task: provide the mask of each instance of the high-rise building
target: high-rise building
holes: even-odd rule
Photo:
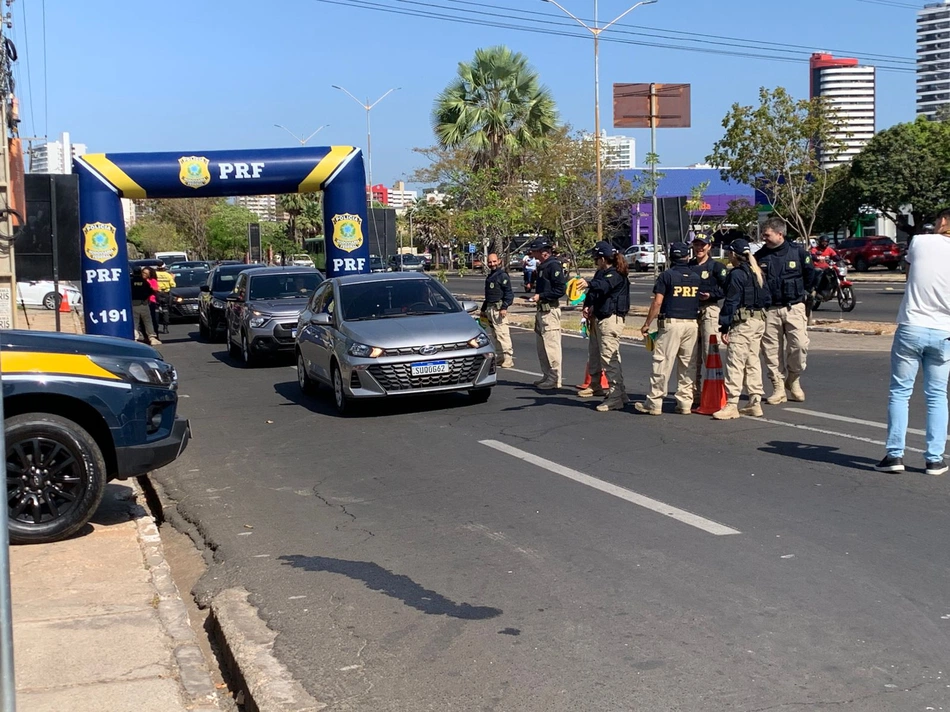
[[[87,151],[86,144],[72,143],[68,132],[63,132],[59,140],[47,142],[38,146],[32,147],[29,152],[28,172],[33,173],[68,174],[72,173],[72,158],[84,155]]]
[[[950,105],[950,0],[943,1],[928,4],[917,13],[917,81],[916,94],[917,114],[935,118],[939,108]]]
[[[611,170],[631,170],[635,168],[636,158],[636,144],[635,139],[624,136],[608,136],[606,130],[602,130],[600,139],[602,158],[602,167]],[[594,135],[586,135],[585,140],[594,141]]]
[[[403,181],[397,181],[393,188],[388,189],[388,193],[389,207],[394,208],[399,214],[418,200],[418,192],[414,190],[406,190],[405,185]]]
[[[829,54],[817,53],[810,57],[810,96],[824,98],[828,106],[836,112],[838,125],[834,135],[842,147],[836,155],[818,153],[821,168],[828,169],[850,162],[867,144],[875,134],[875,120],[876,72],[874,67],[860,65],[856,58],[836,58]]]
[[[246,208],[264,221],[276,222],[283,219],[283,212],[279,207],[276,195],[255,195],[253,196],[238,196],[234,198],[235,204]]]

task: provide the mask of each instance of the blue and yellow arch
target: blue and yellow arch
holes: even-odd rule
[[[74,159],[74,168],[79,177],[82,236],[82,285],[86,333],[133,338],[127,245],[120,198],[142,199],[151,198],[213,197],[323,191],[328,276],[369,273],[369,246],[363,235],[366,215],[365,174],[361,150],[348,146],[306,148],[200,152],[90,154]]]

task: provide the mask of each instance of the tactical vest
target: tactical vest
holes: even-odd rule
[[[154,293],[152,287],[140,276],[136,276],[132,278],[131,287],[131,297],[133,301],[149,301],[151,297]]]
[[[725,266],[713,259],[708,259],[702,266],[690,260],[689,267],[700,276],[701,282],[701,291],[715,295],[718,290],[721,294],[721,287],[717,275],[725,270]],[[720,299],[714,296],[705,302],[705,304],[715,304]]]
[[[734,269],[738,269],[745,273],[747,278],[743,290],[740,307],[745,309],[756,310],[762,310],[770,306],[771,302],[770,293],[766,283],[760,288],[749,265],[741,264]]]
[[[625,317],[630,310],[630,286],[629,279],[617,272],[615,268],[609,267],[594,277],[601,277],[609,283],[612,289],[606,294],[597,294],[598,301],[594,303],[593,308],[594,314],[597,318],[602,319],[615,315]]]
[[[668,271],[671,277],[671,282],[668,286],[661,307],[661,317],[675,319],[698,319],[699,311],[699,294],[702,282],[700,276],[685,264],[672,266]]]
[[[802,272],[803,267],[810,258],[801,246],[789,244],[788,249],[781,253],[773,253],[764,261],[766,278],[770,293],[772,306],[789,306],[803,302],[805,297],[805,290]]]
[[[485,286],[485,298],[487,303],[491,304],[503,301],[504,295],[503,283],[508,279],[508,275],[500,268],[488,274]]]

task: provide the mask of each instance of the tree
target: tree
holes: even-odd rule
[[[735,225],[737,230],[750,239],[754,239],[757,235],[758,231],[758,211],[754,205],[745,198],[738,198],[729,202],[723,222],[724,225]]]
[[[502,46],[476,50],[473,62],[458,64],[458,76],[437,97],[433,115],[433,125],[438,143],[443,149],[464,147],[470,151],[473,169],[509,167],[511,158],[517,159],[522,150],[542,148],[557,126],[556,108],[549,91],[541,85],[537,74],[529,65],[525,56]]]
[[[210,256],[221,259],[243,259],[248,249],[248,224],[260,222],[258,216],[243,206],[227,203],[221,203],[214,208],[207,224],[208,239]]]
[[[819,97],[809,100],[795,100],[784,88],[778,87],[773,92],[764,87],[760,89],[759,107],[734,105],[723,120],[724,136],[714,144],[712,152],[705,160],[719,167],[722,178],[754,186],[769,197],[774,213],[787,221],[794,232],[805,238],[812,234],[818,209],[824,198],[829,185],[828,172],[820,167],[818,148],[825,160],[838,156],[843,144],[834,134],[838,124],[834,111]]]
[[[204,259],[210,257],[208,241],[207,225],[216,206],[224,203],[224,198],[186,198],[182,199],[160,199],[152,202],[152,214],[158,221],[171,224],[195,258]]]
[[[903,231],[912,233],[950,203],[950,122],[930,121],[922,115],[915,122],[899,124],[876,134],[852,163],[851,174],[855,186],[864,204],[891,215]],[[913,228],[908,217],[907,210],[913,218]]]
[[[132,245],[143,255],[150,255],[160,251],[169,251],[186,250],[190,247],[178,233],[173,225],[150,215],[138,220],[127,232],[127,241]]]
[[[843,164],[832,169],[829,173],[829,184],[825,199],[818,208],[815,227],[818,232],[830,232],[837,235],[838,231],[847,227],[856,216],[860,213],[863,202],[861,193],[852,178],[852,164]]]

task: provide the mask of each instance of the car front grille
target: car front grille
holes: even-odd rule
[[[275,325],[273,333],[275,340],[282,342],[294,342],[293,330],[295,330],[297,326],[297,321],[292,322],[286,322]]]
[[[472,348],[468,342],[458,342],[454,343],[440,344],[428,346],[436,351],[426,352],[425,356],[432,356],[440,353],[470,349]],[[421,355],[421,349],[427,347],[423,346],[416,346],[414,347],[392,348],[384,351],[383,356],[392,356]]]
[[[484,358],[480,355],[450,359],[446,359],[449,363],[451,369],[448,373],[419,376],[411,375],[411,363],[379,364],[370,366],[368,371],[380,384],[388,392],[410,390],[414,389],[456,385],[474,382]]]

